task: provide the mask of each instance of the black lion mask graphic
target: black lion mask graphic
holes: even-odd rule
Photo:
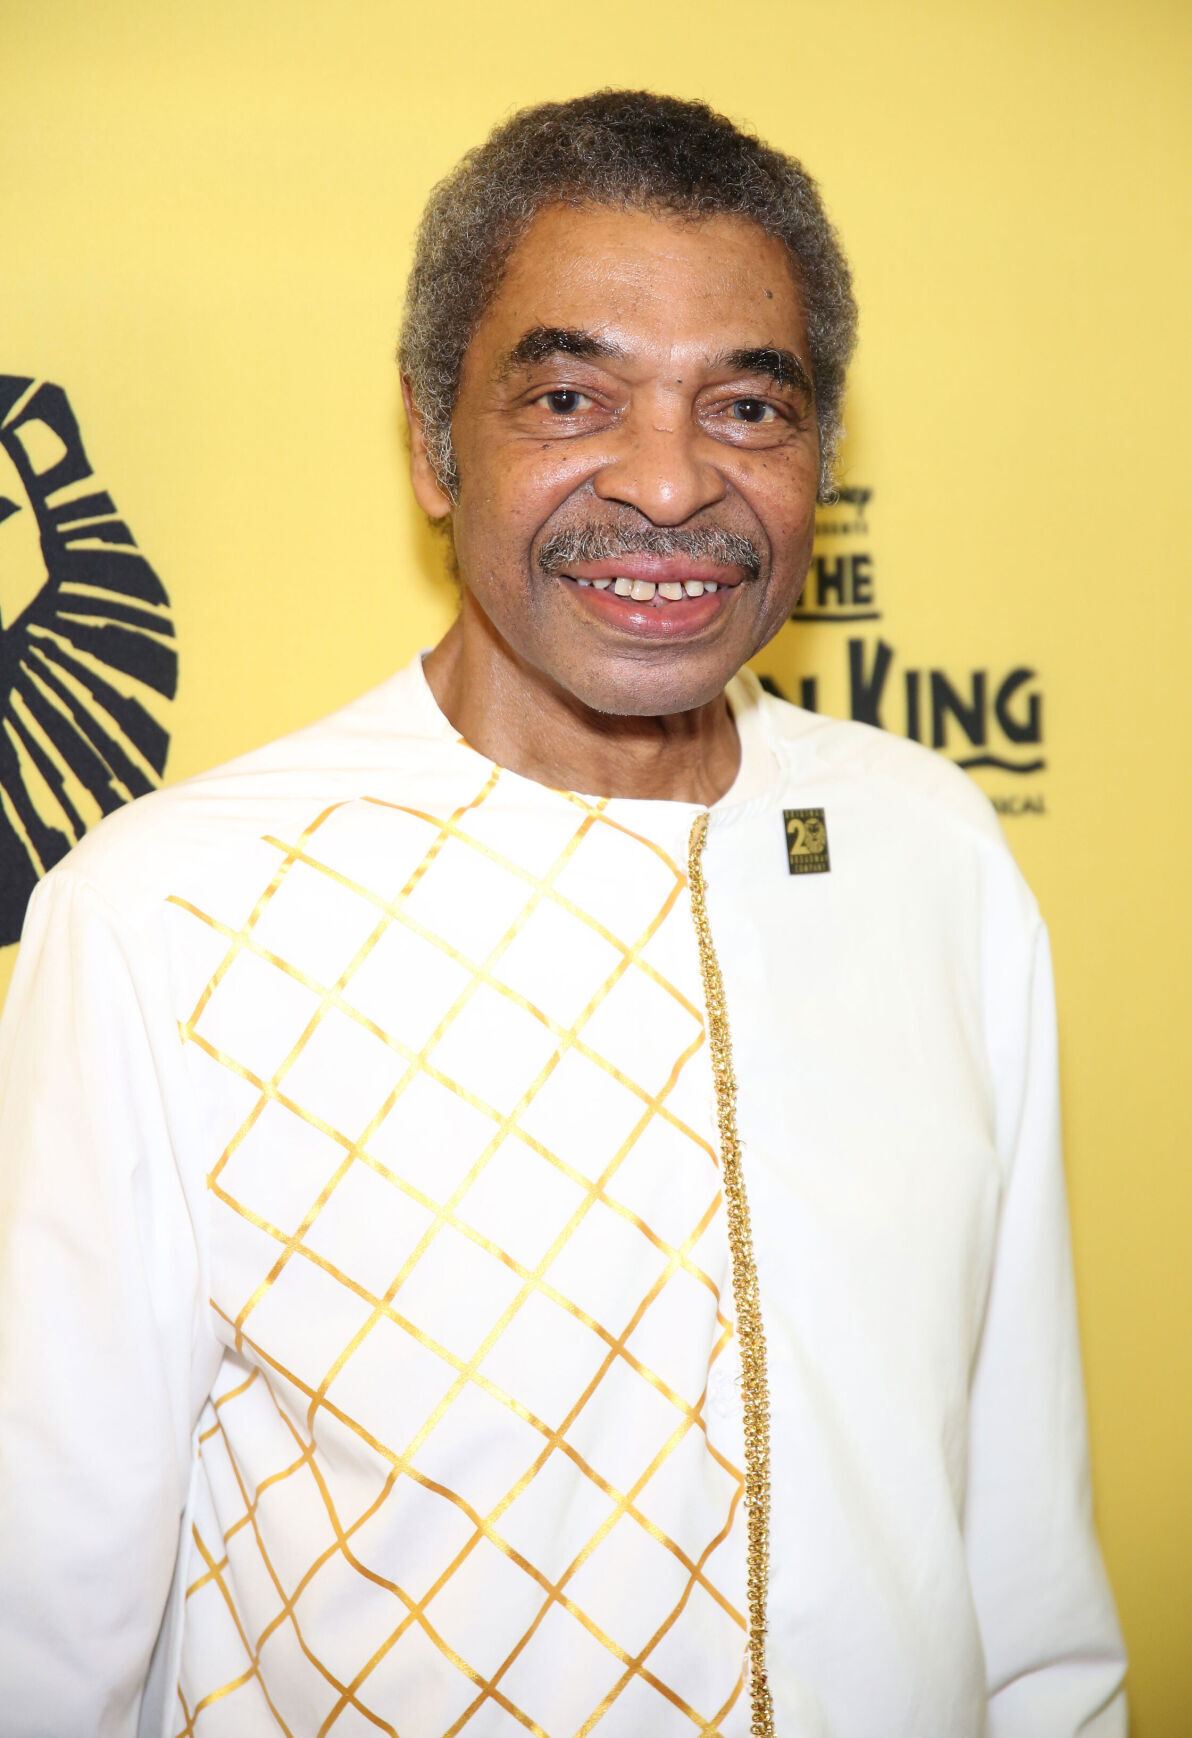
[[[178,665],[167,594],[106,492],[98,491],[74,414],[60,386],[0,374],[0,876],[0,946],[17,941],[27,901],[38,878],[65,854],[94,820],[153,788],[164,773],[170,738],[150,703],[175,697]]]

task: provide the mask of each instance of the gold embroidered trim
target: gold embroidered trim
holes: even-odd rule
[[[707,914],[702,855],[709,819],[705,812],[694,819],[689,838],[688,878],[708,1019],[708,1040],[716,1098],[722,1170],[742,1371],[746,1473],[748,1648],[752,1738],[774,1738],[773,1710],[765,1662],[766,1602],[769,1566],[769,1407],[764,1330],[735,1112],[736,1084],[732,1063],[731,1040],[724,988]]]

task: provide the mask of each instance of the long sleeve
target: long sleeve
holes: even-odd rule
[[[5,1738],[122,1738],[161,1722],[145,1705],[145,1687],[174,1572],[189,1480],[198,1392],[210,1375],[211,1349],[203,1343],[200,1265],[191,1214],[175,1161],[187,1114],[177,1095],[181,1074],[161,961],[139,944],[153,968],[136,966],[97,893],[68,870],[51,875],[35,895],[0,1037],[0,1684],[0,1733]]]
[[[1052,978],[1046,932],[1036,919],[1028,945],[1019,942],[1021,923],[1008,923],[996,946],[992,1050],[1007,1171],[995,1265],[972,1389],[966,1531],[971,1577],[987,1663],[991,1738],[1121,1738],[1126,1729],[1123,1647],[1093,1527],[1084,1402],[1059,1126]]]

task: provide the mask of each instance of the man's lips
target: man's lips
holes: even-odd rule
[[[619,577],[642,580],[656,585],[666,583],[683,584],[696,581],[727,587],[738,585],[747,577],[742,569],[679,555],[659,556],[644,554],[628,554],[609,559],[569,563],[559,577],[592,581],[600,579],[614,580]]]
[[[681,581],[632,580],[637,596],[619,594],[613,587],[611,575],[588,579],[586,573],[558,575],[558,581],[584,613],[623,634],[655,643],[681,641],[697,637],[731,607],[739,587],[737,580],[727,583],[720,568],[718,580],[692,580],[692,593],[685,592]],[[618,579],[628,592],[630,578],[620,566],[616,571]],[[661,583],[678,593],[678,597],[664,597],[657,587]]]

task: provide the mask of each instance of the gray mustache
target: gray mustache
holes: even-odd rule
[[[621,529],[606,525],[594,524],[556,532],[542,544],[537,561],[543,573],[554,577],[574,563],[613,560],[625,555],[680,556],[743,570],[755,579],[761,571],[761,556],[755,544],[744,535],[713,526],[685,529],[668,529],[653,526]]]

